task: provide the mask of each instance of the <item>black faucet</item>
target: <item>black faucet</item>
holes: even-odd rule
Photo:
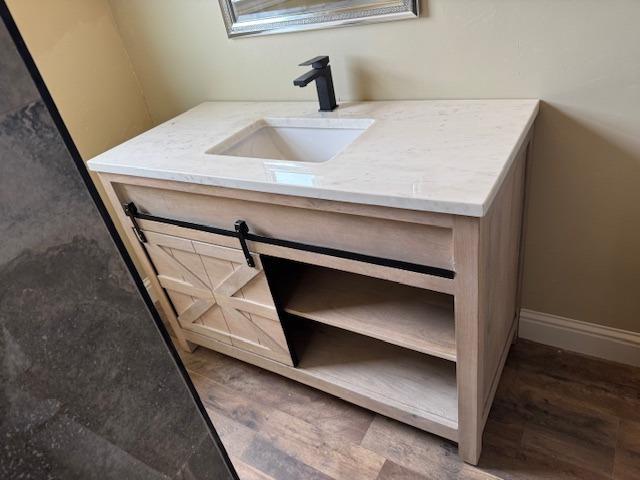
[[[296,86],[304,87],[314,80],[316,81],[316,85],[320,107],[319,111],[332,111],[337,107],[330,65],[328,56],[319,56],[300,64],[300,66],[312,66],[312,70],[295,79],[293,83]]]

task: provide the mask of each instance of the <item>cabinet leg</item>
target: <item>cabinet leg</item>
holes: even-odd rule
[[[475,441],[471,441],[467,439],[462,440],[458,447],[459,455],[464,462],[471,464],[475,466],[479,463],[482,447],[482,439],[480,434],[480,438],[475,439]]]
[[[199,346],[183,338],[178,338],[174,337],[172,338],[176,338],[178,346],[185,352],[187,353],[191,353],[195,351],[198,347]]]
[[[455,330],[457,354],[457,364],[456,371],[458,394],[458,438],[459,454],[464,461],[476,465],[479,459],[482,445],[483,384],[482,379],[484,360],[484,329],[483,318],[480,314],[478,282],[479,274],[479,224],[467,218],[456,219],[454,231],[454,255],[456,259],[456,289],[454,298],[455,308]]]
[[[180,328],[179,324],[173,313],[165,313],[165,310],[158,304],[156,304],[156,308],[160,314],[163,320],[163,323],[170,333],[173,343],[178,345],[185,353],[192,353],[198,346],[185,338],[183,333],[179,330]]]
[[[476,402],[476,398],[471,398],[465,396],[465,389],[459,389],[459,393],[464,396],[461,403],[467,406],[459,414],[458,431],[458,449],[459,455],[464,462],[474,465],[478,464],[482,449],[483,423],[481,409],[475,408]]]
[[[170,335],[173,343],[178,345],[180,349],[187,353],[192,353],[199,346],[187,340],[179,329],[179,324],[172,311],[167,311],[158,300],[154,305]],[[164,291],[159,294],[164,295]]]

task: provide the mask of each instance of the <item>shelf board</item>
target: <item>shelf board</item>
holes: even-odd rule
[[[455,363],[402,348],[354,333],[301,319],[293,319],[292,323],[302,322],[302,328],[297,325],[292,328],[293,345],[299,359],[298,369],[317,381],[321,381],[355,394],[367,400],[358,403],[362,406],[388,415],[388,406],[400,413],[389,415],[402,421],[424,428],[424,423],[432,422],[448,427],[454,432],[457,428],[457,414],[458,408]]]
[[[283,307],[286,312],[375,338],[406,348],[453,361],[456,357],[453,299],[450,295],[425,290],[371,277],[314,266],[301,266],[287,286]]]
[[[456,365],[449,361],[399,347],[368,337],[301,318],[289,318],[289,339],[299,359],[298,367],[293,367],[223,343],[193,332],[185,332],[187,338],[191,341],[290,378],[381,414],[454,441],[458,441],[458,408],[456,378]]]

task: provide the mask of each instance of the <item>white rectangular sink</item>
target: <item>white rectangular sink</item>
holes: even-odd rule
[[[374,121],[370,119],[348,119],[308,118],[264,118],[253,123],[207,151],[209,154],[302,162],[326,162],[342,151],[364,132]]]

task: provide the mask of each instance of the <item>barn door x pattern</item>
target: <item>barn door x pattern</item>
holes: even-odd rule
[[[251,253],[255,267],[247,266],[243,251],[186,238],[145,231],[147,252],[156,269],[158,281],[167,293],[175,308],[178,320],[182,328],[233,346],[291,365],[293,364],[259,256]]]

